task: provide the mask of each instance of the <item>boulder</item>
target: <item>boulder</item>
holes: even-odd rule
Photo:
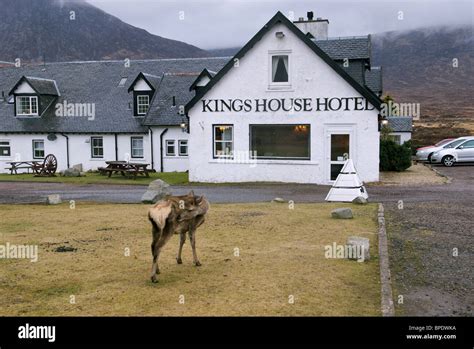
[[[143,195],[141,199],[142,203],[153,204],[165,198],[166,196],[171,195],[171,190],[169,184],[159,179],[158,179],[151,182],[148,187],[146,192]]]
[[[62,172],[62,175],[66,177],[80,177],[81,173],[81,171],[80,171],[75,168],[68,168]]]
[[[285,200],[283,198],[277,197],[273,199],[272,202],[281,203],[285,203]]]
[[[338,208],[334,210],[331,213],[332,218],[341,219],[352,219],[353,217],[352,210],[349,208]]]
[[[368,203],[368,200],[365,198],[361,196],[359,196],[355,198],[352,201],[353,204],[359,204],[363,205]]]
[[[62,202],[61,198],[59,194],[52,194],[47,196],[47,203],[50,205],[54,205],[61,204]]]
[[[83,172],[83,167],[82,163],[74,165],[73,164],[72,168],[78,170],[79,172]]]
[[[360,237],[354,236],[350,236],[347,240],[347,246],[356,247],[351,250],[353,251],[357,251],[357,253],[351,257],[349,255],[349,259],[357,260],[363,262],[361,261],[366,261],[370,259],[370,246],[369,239],[367,238]]]

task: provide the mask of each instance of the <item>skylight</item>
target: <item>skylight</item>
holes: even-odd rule
[[[118,85],[118,87],[124,87],[127,80],[127,77],[122,77]]]

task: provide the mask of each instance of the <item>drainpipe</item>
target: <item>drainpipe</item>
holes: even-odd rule
[[[150,139],[151,161],[151,167],[154,171],[154,157],[153,140],[153,131],[151,127],[148,127]]]
[[[61,134],[62,136],[66,138],[66,148],[67,164],[67,168],[70,168],[70,164],[69,151],[69,140],[68,136],[62,133]]]
[[[163,163],[163,138],[166,133],[168,130],[168,128],[166,128],[161,132],[160,137],[160,172],[163,172],[164,168]]]
[[[118,161],[118,150],[117,133],[114,134],[115,146],[115,161]]]

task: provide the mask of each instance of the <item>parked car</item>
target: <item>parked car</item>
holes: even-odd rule
[[[458,139],[454,142],[451,143],[451,147],[444,148],[433,153],[431,157],[431,163],[442,163],[444,166],[449,167],[453,166],[457,161],[458,163],[465,162],[474,162],[474,137],[463,137],[465,138]]]
[[[423,147],[419,148],[416,149],[416,161],[427,162],[425,161],[430,162],[431,155],[436,151],[442,149],[442,147],[450,143],[455,140],[457,139],[455,138],[446,138],[448,139],[444,139],[433,145]]]

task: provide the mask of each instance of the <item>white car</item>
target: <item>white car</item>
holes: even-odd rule
[[[468,162],[474,162],[474,137],[463,137],[452,143],[450,143],[454,146],[434,152],[431,157],[431,163],[442,163],[444,166],[449,167],[453,166],[455,163]]]

